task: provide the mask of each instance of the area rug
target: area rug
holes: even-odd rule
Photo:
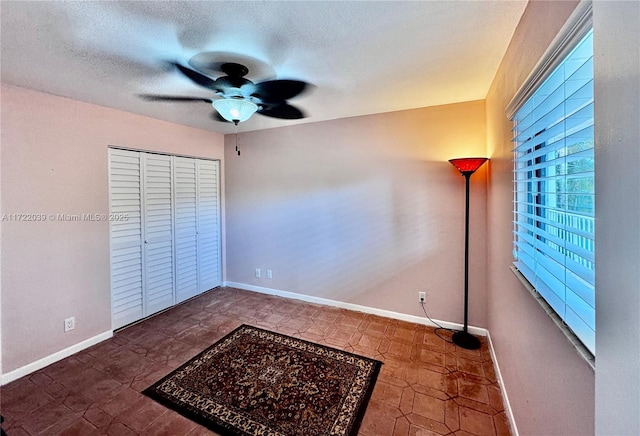
[[[222,435],[335,436],[351,436],[356,435],[381,366],[380,361],[247,325],[242,325],[197,356],[142,392],[162,404]]]

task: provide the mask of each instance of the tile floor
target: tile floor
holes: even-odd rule
[[[509,429],[490,354],[484,339],[480,351],[463,350],[439,338],[430,327],[376,316],[229,288],[221,288],[210,291],[186,303],[117,333],[110,339],[2,387],[1,412],[6,418],[3,427],[10,436],[49,434],[80,435],[201,435],[213,433],[140,394],[142,390],[243,323],[249,324],[313,341],[381,360],[384,364],[359,432],[360,436],[509,435]],[[438,332],[449,338],[449,332]]]

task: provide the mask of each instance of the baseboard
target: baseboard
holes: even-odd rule
[[[404,321],[436,327],[436,325],[429,320],[423,317],[405,314],[361,305],[333,300],[286,291],[235,282],[224,282],[223,286],[231,287],[276,296],[335,307],[396,319]],[[433,320],[444,328],[461,330],[463,325],[446,321]],[[487,336],[487,330],[479,327],[468,326],[468,331],[474,335],[483,336]]]
[[[96,344],[112,337],[114,333],[110,330],[109,330],[78,343],[33,362],[2,375],[1,374],[0,385],[4,385],[36,371],[85,349]]]
[[[517,428],[516,423],[503,379],[501,373],[497,358],[491,337],[489,332],[487,330],[487,336],[489,348],[494,366],[495,373],[502,392],[504,406],[507,416],[512,436],[520,436]]]

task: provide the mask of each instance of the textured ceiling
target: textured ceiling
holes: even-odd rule
[[[239,126],[242,131],[481,99],[485,96],[516,26],[526,6],[526,1],[449,1],[396,1],[244,2],[194,1],[148,2],[140,1],[52,2],[4,1],[0,2],[1,36],[0,66],[2,82],[208,130],[226,133],[234,131],[233,125],[214,121],[209,117],[213,109],[205,103],[162,103],[145,101],[136,96],[141,93],[211,97],[210,91],[197,86],[166,65],[168,60],[186,64],[192,56],[204,52],[215,52],[220,61],[235,60],[245,61],[251,69],[248,78],[258,81],[276,77],[300,79],[316,85],[311,91],[289,102],[303,109],[310,117],[297,121],[278,120],[257,115]]]

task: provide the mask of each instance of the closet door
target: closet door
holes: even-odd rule
[[[220,267],[221,263],[220,248],[220,212],[219,161],[196,160],[197,168],[198,227],[198,261],[199,293],[203,292],[221,285],[221,276]]]
[[[143,216],[145,291],[146,303],[145,317],[173,305],[175,301],[174,290],[174,269],[173,242],[174,234],[173,217],[172,160],[171,156],[143,153]]]
[[[153,314],[217,286],[221,283],[219,162],[115,149],[109,150],[110,213],[129,216],[127,220],[115,220],[110,222],[112,310],[112,328],[116,329]]]
[[[198,279],[197,223],[197,203],[196,160],[192,158],[174,157],[174,181],[175,253],[176,275],[176,304],[199,294]]]
[[[141,164],[140,153],[136,152],[114,149],[109,149],[110,207],[110,212],[114,214],[123,214],[128,216],[128,220],[110,221],[110,251],[111,273],[112,307],[112,328],[118,328],[144,317],[142,224],[141,217]]]

